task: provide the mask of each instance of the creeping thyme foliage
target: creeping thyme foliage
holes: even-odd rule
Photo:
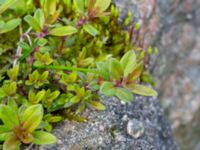
[[[155,96],[158,94],[153,90],[142,83],[154,83],[148,71],[145,67],[146,59],[151,55],[157,53],[157,49],[150,48],[147,50],[143,50],[143,42],[138,33],[140,29],[139,25],[134,21],[130,11],[124,23],[119,22],[119,11],[113,4],[111,0],[6,0],[0,0],[0,104],[0,140],[2,143],[3,150],[13,150],[20,149],[20,144],[50,144],[56,142],[56,138],[49,133],[52,129],[52,124],[68,119],[82,122],[86,122],[87,118],[82,117],[81,114],[86,108],[90,108],[98,110],[105,110],[106,108],[100,99],[99,95],[112,96],[118,97],[120,101],[131,103],[134,99],[134,94],[146,96]]]

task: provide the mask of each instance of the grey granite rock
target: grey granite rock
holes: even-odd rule
[[[67,120],[63,123],[56,126],[53,132],[58,138],[57,144],[49,146],[38,147],[40,148],[35,147],[34,149],[43,150],[177,150],[179,149],[174,140],[170,126],[163,115],[163,111],[160,106],[158,99],[154,98],[142,97],[136,97],[133,103],[125,105],[120,103],[118,99],[114,98],[109,98],[103,97],[103,102],[107,107],[106,111],[99,112],[92,110],[87,110],[83,115],[89,118],[89,123],[79,123],[67,121]],[[127,126],[131,122],[131,126],[137,125],[142,126],[142,131],[140,131],[139,136],[132,136],[127,133]]]
[[[156,59],[152,58],[152,65],[151,69],[157,82],[159,91],[159,98],[165,111],[169,118],[177,138],[183,150],[194,149],[199,146],[200,132],[200,117],[198,117],[200,112],[200,79],[199,77],[200,71],[200,16],[200,0],[115,0],[124,15],[127,9],[129,9],[134,13],[135,18],[141,22],[142,26],[142,30],[140,34],[144,37],[145,42],[144,49],[155,44],[159,50],[159,55]]]

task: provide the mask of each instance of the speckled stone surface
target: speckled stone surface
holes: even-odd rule
[[[159,55],[156,59],[153,58],[151,71],[152,71],[158,84],[159,98],[165,111],[169,118],[172,126],[182,150],[194,149],[199,150],[200,140],[200,119],[199,115],[200,111],[200,80],[199,76],[200,72],[200,9],[200,0],[115,0],[118,6],[121,10],[123,16],[128,9],[132,11],[135,17],[142,25],[142,29],[140,33],[144,38],[145,42],[144,48],[154,45],[158,47],[159,51]]]
[[[163,111],[160,106],[158,99],[154,98],[140,97],[136,97],[133,103],[127,105],[121,104],[119,100],[115,98],[109,98],[103,97],[103,102],[107,107],[106,111],[99,112],[91,110],[87,110],[83,115],[88,116],[90,122],[86,123],[79,123],[67,121],[67,120],[63,123],[56,126],[53,132],[57,136],[58,140],[56,145],[46,146],[38,147],[40,148],[35,147],[34,150],[38,149],[41,150],[177,150],[179,149],[173,137],[172,132],[170,126],[163,115]],[[127,130],[127,125],[131,120],[137,122],[141,125],[142,124],[143,128],[139,128],[132,126],[133,130],[136,128],[141,132],[139,136],[134,137],[130,135]]]

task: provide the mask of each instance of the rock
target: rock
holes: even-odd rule
[[[144,126],[142,122],[136,119],[131,119],[133,120],[129,120],[127,124],[127,133],[131,136],[137,139],[137,138],[141,137],[144,133]]]
[[[167,115],[168,115],[172,125],[173,130],[174,130],[183,150],[194,149],[197,147],[200,135],[194,134],[193,133],[190,128],[193,124],[193,130],[199,130],[198,126],[200,119],[196,119],[200,111],[200,80],[199,76],[200,72],[200,25],[200,0],[122,0],[115,0],[125,16],[125,10],[129,9],[133,12],[135,19],[141,23],[142,29],[140,35],[144,37],[145,42],[144,49],[153,45],[157,46],[159,50],[159,56],[151,58],[151,69],[157,82],[159,91],[159,97]],[[187,136],[181,136],[185,131]],[[183,128],[182,126],[188,126]],[[192,139],[194,140],[187,140]]]
[[[168,114],[169,118],[172,123],[172,127],[176,134],[176,136],[183,150],[194,149],[198,145],[200,136],[199,127],[200,118],[196,116],[200,113],[200,77],[199,79],[200,69],[199,65],[200,63],[200,19],[199,15],[197,15],[200,11],[200,1],[196,0],[184,0],[186,1],[173,0],[165,1],[159,0],[159,5],[160,13],[162,17],[159,24],[163,25],[159,32],[157,41],[152,42],[160,49],[160,55],[156,61],[155,65],[154,74],[158,83],[158,88],[160,91],[160,98],[167,114]]]
[[[179,149],[175,141],[169,124],[163,114],[163,111],[159,103],[159,100],[155,98],[150,98],[146,97],[136,96],[134,102],[130,104],[122,105],[117,98],[112,98],[102,97],[103,103],[107,106],[107,110],[98,112],[93,110],[87,110],[83,115],[89,114],[88,119],[90,120],[86,123],[80,123],[67,121],[67,120],[63,123],[56,125],[53,133],[57,136],[58,140],[57,144],[48,146],[44,146],[40,147],[40,150],[179,150]],[[35,147],[34,150],[39,149]]]

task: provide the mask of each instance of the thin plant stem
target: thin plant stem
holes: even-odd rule
[[[91,72],[96,74],[100,74],[99,73],[96,69],[92,69],[80,68],[71,67],[63,66],[33,66],[34,69],[44,69],[59,70],[63,70],[72,71],[85,72],[83,73]]]
[[[35,144],[31,143],[27,149],[26,147],[26,150],[30,150],[33,146]]]
[[[29,34],[32,29],[31,27],[23,34],[22,26],[20,23],[19,29],[20,35],[20,39],[19,43],[23,42],[24,40],[24,36],[26,36],[26,38],[27,38],[30,45],[32,45],[32,42],[29,36]],[[19,44],[16,51],[16,56],[14,57],[16,57],[13,62],[13,68],[17,63],[18,61],[20,56],[21,56],[22,51],[22,47],[19,45],[21,44]]]

